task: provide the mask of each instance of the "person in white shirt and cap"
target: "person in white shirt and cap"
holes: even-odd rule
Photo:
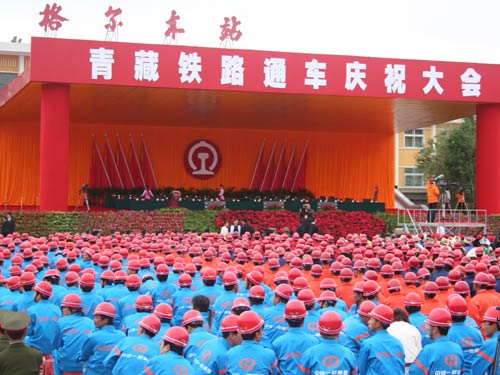
[[[410,365],[414,362],[416,358],[422,349],[422,340],[420,332],[417,328],[409,323],[409,318],[405,311],[397,307],[394,311],[394,322],[387,328],[387,332],[399,340],[403,346],[405,354],[405,373],[408,373]]]

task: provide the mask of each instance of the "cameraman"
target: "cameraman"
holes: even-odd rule
[[[299,214],[300,220],[300,224],[298,230],[299,234],[302,236],[306,233],[310,234],[311,235],[315,232],[314,217],[314,212],[311,208],[310,204],[306,202],[302,207]]]
[[[434,222],[435,218],[436,211],[438,208],[438,204],[440,193],[439,188],[435,185],[434,180],[435,179],[429,179],[429,182],[427,188],[427,197],[428,209],[427,221],[430,222]]]

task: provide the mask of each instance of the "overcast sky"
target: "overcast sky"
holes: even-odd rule
[[[122,20],[123,26],[119,32],[119,41],[158,44],[163,43],[166,26],[165,22],[174,8],[180,16],[180,26],[187,31],[179,39],[179,44],[195,46],[219,47],[220,27],[224,17],[236,16],[241,22],[240,29],[244,36],[236,43],[235,48],[280,51],[440,60],[479,62],[500,64],[500,0],[323,0],[90,0],[55,0],[62,8],[61,15],[69,19],[58,32],[58,38],[104,40],[106,19],[104,14],[110,5],[123,10]],[[43,17],[39,14],[48,2],[51,6],[54,1],[40,0],[0,0],[0,42],[9,42],[15,34],[27,42],[31,36],[44,36],[44,31],[38,24]]]

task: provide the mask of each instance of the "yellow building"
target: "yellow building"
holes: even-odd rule
[[[10,43],[0,42],[0,87],[4,86],[11,81],[18,75],[22,73],[30,65],[30,44],[18,43],[17,38]]]

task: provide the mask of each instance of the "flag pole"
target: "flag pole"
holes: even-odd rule
[[[294,191],[298,176],[301,171],[304,159],[305,159],[306,152],[308,147],[308,143],[305,144],[304,150],[297,169],[293,183],[291,189],[291,191]]]
[[[140,174],[141,179],[143,183],[143,186],[146,186],[146,183],[142,171],[139,159],[136,151],[135,146],[133,142],[132,136],[130,133],[129,135],[132,151],[135,159],[136,165],[137,163],[138,170]]]
[[[250,190],[253,188],[254,180],[256,176],[258,165],[259,165],[261,160],[264,147],[264,146],[266,139],[264,138],[262,142],[260,150],[258,156],[255,166],[252,178],[250,184],[249,188]]]
[[[271,167],[271,162],[274,156],[274,154],[276,147],[276,142],[275,140],[269,159],[264,176],[264,177],[261,184],[260,190],[262,191],[269,171],[270,165]]]
[[[285,138],[280,154],[278,161],[278,162],[273,178],[270,190],[273,191],[276,180],[278,174],[282,163],[282,159],[284,155],[286,144],[286,140]]]
[[[107,134],[105,134],[105,139],[107,147],[109,152],[116,172],[122,189],[126,188],[124,186],[124,184],[122,178],[115,159],[113,154],[112,150]]]
[[[134,180],[128,164],[128,161],[126,157],[121,143],[121,140],[118,133],[116,136],[118,143],[119,150],[122,158],[123,158],[127,171],[128,174],[133,187],[135,187],[135,182]]]
[[[284,179],[282,185],[282,189],[285,189],[285,185],[288,178],[288,176],[290,172],[295,154],[296,147],[296,143],[293,148],[291,153],[290,158],[286,171]]]
[[[113,186],[105,164],[101,153],[96,141],[94,135],[92,135],[94,142],[94,147],[96,148],[97,154],[101,163],[102,166],[107,180],[110,188],[114,187]]]
[[[142,143],[149,166],[153,179],[155,186],[156,189],[158,189],[158,184],[155,173],[153,167],[150,157],[148,149],[144,139],[143,134],[141,134]]]

